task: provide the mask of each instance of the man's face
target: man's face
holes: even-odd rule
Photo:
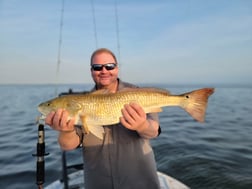
[[[94,81],[99,87],[107,87],[115,83],[117,83],[118,73],[118,67],[117,65],[114,69],[110,70],[107,70],[104,66],[100,71],[96,71],[93,69],[91,69],[91,74]],[[104,52],[102,53],[96,54],[93,58],[92,64],[99,64],[104,65],[110,63],[116,63],[112,55],[108,53]]]

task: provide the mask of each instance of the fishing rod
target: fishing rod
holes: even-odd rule
[[[39,189],[42,189],[43,187],[44,180],[45,166],[44,156],[50,155],[48,154],[50,153],[45,153],[44,131],[44,124],[38,123],[38,137],[37,150],[37,154],[33,154],[33,156],[37,156],[37,171],[36,176],[37,180],[36,182],[38,186]],[[58,85],[59,72],[61,60],[61,56],[62,38],[63,22],[64,10],[64,4],[65,4],[64,0],[62,0],[62,6],[60,19],[60,23],[58,47],[57,69],[56,72],[56,80],[55,95],[57,95],[58,91]]]
[[[37,186],[38,184],[38,189],[42,189],[43,187],[44,179],[45,165],[44,156],[50,155],[48,154],[50,153],[45,153],[45,149],[44,134],[44,125],[40,123],[39,122],[38,129],[38,136],[37,149],[37,153],[32,155],[37,157],[37,164],[36,181]]]

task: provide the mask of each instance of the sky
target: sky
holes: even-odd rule
[[[62,29],[61,48],[59,48],[61,15],[62,11],[62,0],[0,0],[0,84],[43,84],[66,83],[92,83],[90,72],[90,56],[95,49],[102,47],[110,48],[116,55],[119,61],[120,76],[122,80],[134,83],[197,84],[226,84],[230,85],[237,84],[252,84],[252,0],[246,0],[119,0],[65,0]],[[58,57],[59,57],[59,71],[57,72]]]

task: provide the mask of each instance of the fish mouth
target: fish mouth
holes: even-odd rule
[[[38,116],[36,118],[36,124],[38,124],[45,121],[46,116],[42,115]]]
[[[46,117],[46,115],[50,113],[50,112],[46,110],[46,109],[39,105],[37,109],[38,109],[38,111],[43,115],[40,115]]]
[[[47,117],[44,115],[43,115],[39,116],[40,121],[41,120],[43,120]]]

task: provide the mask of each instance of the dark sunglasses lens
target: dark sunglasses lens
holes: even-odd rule
[[[106,70],[113,70],[116,66],[116,64],[109,64],[105,65]]]
[[[93,64],[92,67],[93,70],[96,71],[101,71],[103,69],[103,65],[99,64]]]
[[[116,64],[114,63],[109,63],[104,65],[100,64],[93,64],[92,66],[92,70],[97,71],[101,71],[103,68],[104,66],[106,69],[107,70],[113,70],[116,66]]]

